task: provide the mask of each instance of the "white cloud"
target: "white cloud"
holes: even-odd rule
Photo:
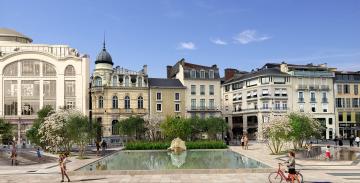
[[[215,44],[222,45],[227,45],[227,42],[218,38],[216,39],[211,39],[211,42]]]
[[[241,32],[234,37],[232,38],[234,39],[236,43],[245,44],[247,44],[253,42],[259,42],[267,40],[272,38],[266,35],[258,35],[257,31],[255,30],[245,30]]]
[[[180,44],[179,42],[179,46],[178,49],[191,50],[195,50],[196,48],[195,44],[192,42],[182,42]]]

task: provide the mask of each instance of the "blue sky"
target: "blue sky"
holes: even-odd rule
[[[194,63],[210,65],[217,64],[221,70],[228,67],[249,70],[260,67],[266,62],[311,63],[327,63],[331,66],[346,70],[360,70],[360,1],[354,0],[341,1],[329,0],[304,0],[300,1],[286,0],[269,1],[265,0],[242,1],[238,0],[137,0],[76,0],[49,1],[45,0],[22,1],[14,0],[1,0],[0,9],[0,26],[14,29],[32,38],[35,43],[66,44],[90,55],[93,69],[94,61],[102,46],[104,30],[106,34],[107,48],[116,64],[134,70],[140,70],[143,64],[149,65],[149,73],[151,77],[166,77],[166,65],[172,65],[182,58]]]

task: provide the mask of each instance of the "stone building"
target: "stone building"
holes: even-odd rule
[[[186,62],[185,59],[182,59],[173,66],[167,66],[167,77],[170,79],[178,79],[186,87],[185,98],[185,105],[186,117],[193,117],[198,116],[202,118],[213,116],[221,117],[221,104],[220,100],[221,96],[220,88],[221,84],[219,70],[216,65],[208,66],[199,65]]]
[[[131,116],[144,116],[148,114],[149,99],[148,94],[148,80],[147,67],[145,64],[140,71],[132,71],[118,66],[113,69],[113,63],[111,55],[107,51],[104,44],[103,48],[96,58],[94,71],[91,77],[91,90],[90,88],[91,96],[91,117],[94,122],[100,123],[102,127],[101,136],[109,139],[110,142],[117,142],[120,140],[118,128],[116,128],[116,123]]]
[[[360,81],[360,72],[339,72],[341,71],[335,73],[335,96],[336,118],[336,127],[337,131],[336,135],[339,135],[345,138],[349,138],[352,135],[356,136],[360,136],[360,109],[359,105],[360,101],[359,87]]]
[[[34,44],[32,39],[22,34],[10,29],[0,28],[0,99],[0,115],[12,124],[17,125],[17,138],[18,142],[26,139],[25,135],[26,131],[31,125],[33,121],[37,116],[37,112],[44,106],[49,105],[56,109],[63,107],[68,108],[74,108],[86,115],[88,111],[88,92],[89,72],[89,59],[87,55],[80,54],[77,50],[66,45]]]

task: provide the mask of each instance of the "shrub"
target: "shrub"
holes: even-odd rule
[[[135,142],[130,142],[125,145],[125,149],[128,150],[165,150],[170,147],[171,143],[171,142],[166,141],[164,142],[153,142],[141,141],[137,141]],[[190,142],[186,142],[186,145],[187,149],[223,149],[227,148],[227,145],[222,141],[188,141]]]

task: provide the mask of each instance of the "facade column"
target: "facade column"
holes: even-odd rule
[[[230,136],[230,139],[233,139],[233,130],[232,132],[233,128],[233,123],[232,116],[226,116],[228,117],[228,121],[227,122],[229,127],[228,132]],[[226,135],[228,134],[223,134]]]
[[[247,133],[248,126],[247,119],[248,121],[248,116],[247,115],[243,115],[243,133]]]
[[[262,134],[264,122],[263,115],[260,113],[258,113],[257,118],[258,123],[257,134],[256,140],[263,140],[263,136]]]

